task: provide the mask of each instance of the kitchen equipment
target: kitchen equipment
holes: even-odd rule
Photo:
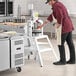
[[[9,43],[9,39],[6,35],[0,34],[0,71],[4,71],[5,70],[10,69],[10,50]]]
[[[16,18],[12,20],[14,21],[12,22],[17,23],[25,23],[25,19],[20,18]]]
[[[13,16],[13,0],[0,0],[0,16]]]
[[[24,37],[22,36],[12,36],[10,39],[10,44],[11,42],[10,48],[11,46],[10,50],[11,48],[11,68],[17,68],[17,71],[20,72],[21,70],[21,66],[24,65]]]
[[[9,32],[5,33],[1,33],[0,36],[0,71],[2,71],[13,68],[17,68],[17,71],[20,72],[21,72],[21,66],[24,65],[24,38],[22,34],[13,34],[12,36],[11,32],[12,33],[11,31],[9,35]]]

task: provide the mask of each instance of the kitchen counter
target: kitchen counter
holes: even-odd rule
[[[5,23],[0,23],[0,25],[4,25],[15,26],[23,26],[27,24],[25,23],[20,23],[8,22],[3,22]]]
[[[13,31],[15,31],[19,33],[25,33],[25,30],[27,33],[27,25],[26,27],[27,23],[21,23],[9,22],[3,22],[5,23],[0,23],[0,32]]]

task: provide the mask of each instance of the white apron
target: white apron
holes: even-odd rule
[[[56,28],[56,33],[57,41],[57,45],[61,45],[61,38],[62,26],[59,26],[59,28]]]

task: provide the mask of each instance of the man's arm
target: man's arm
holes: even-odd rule
[[[53,21],[53,19],[52,14],[47,18],[48,19],[44,21],[43,24],[38,26],[37,28],[40,29],[48,23]]]
[[[39,29],[40,29],[50,21],[46,20],[45,20],[42,25],[40,25],[36,28]]]

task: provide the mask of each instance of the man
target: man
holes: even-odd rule
[[[61,39],[61,45],[58,45],[60,56],[60,61],[55,62],[52,64],[57,65],[65,65],[66,63],[69,64],[75,64],[75,50],[72,38],[72,31],[74,28],[71,20],[69,16],[66,8],[62,3],[57,0],[47,0],[46,5],[47,3],[51,6],[52,6],[53,13],[46,19],[48,20],[45,20],[43,24],[37,27],[40,28],[41,28],[49,22],[52,22],[53,20],[52,14],[57,21],[57,22],[55,26],[56,28],[60,28],[58,27],[62,26]],[[65,53],[65,49],[64,45],[65,41],[67,42],[69,49],[70,57],[69,61],[66,61]]]

